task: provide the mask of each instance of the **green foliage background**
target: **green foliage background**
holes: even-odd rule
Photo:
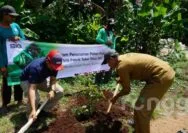
[[[188,43],[186,36],[188,35],[188,22],[187,9],[188,1],[184,0],[165,0],[161,1],[155,0],[141,0],[141,2],[137,3],[133,0],[128,0],[106,1],[104,5],[102,5],[101,1],[95,0],[90,1],[92,2],[86,2],[79,0],[45,0],[43,4],[41,0],[2,0],[0,3],[0,7],[4,4],[9,4],[13,5],[20,14],[20,18],[17,20],[23,29],[28,39],[31,40],[46,42],[68,43],[77,44],[94,44],[97,42],[95,40],[97,32],[105,23],[106,18],[114,17],[116,21],[115,30],[117,37],[117,46],[116,50],[120,53],[131,52],[139,52],[151,54],[155,56],[159,54],[160,50],[169,44],[161,44],[158,40],[163,39],[173,38],[177,42],[181,41],[186,44]],[[104,9],[104,13],[100,13],[101,9]],[[96,4],[99,8],[94,9]],[[175,50],[177,55],[179,51]],[[173,61],[176,57],[178,56],[174,56]]]
[[[188,4],[188,0],[143,0],[139,3],[135,3],[135,0],[118,0],[121,2],[117,4],[106,1],[104,8],[105,12],[104,14],[97,10],[95,10],[89,5],[77,2],[80,0],[48,0],[44,3],[40,0],[0,0],[0,8],[5,4],[13,5],[16,9],[20,16],[17,20],[21,27],[23,29],[28,40],[32,40],[36,41],[45,42],[70,43],[75,44],[96,44],[95,38],[98,30],[102,27],[105,22],[104,20],[109,17],[114,17],[116,21],[115,29],[117,37],[117,50],[119,53],[134,52],[143,52],[158,56],[161,49],[165,47],[171,52],[167,55],[161,56],[159,57],[170,62],[176,72],[176,78],[173,86],[167,96],[171,97],[175,100],[182,97],[186,88],[187,90],[188,73],[187,69],[188,62],[184,62],[185,58],[185,54],[183,53],[179,43],[181,40],[184,44],[188,44],[188,15],[187,10]],[[93,105],[100,98],[101,94],[100,90],[107,89],[114,91],[116,83],[115,78],[108,83],[98,87],[94,86],[94,75],[84,76],[62,79],[60,83],[65,88],[65,94],[71,94],[81,91],[83,95],[87,96],[90,106],[86,105],[72,109],[76,116],[82,114],[80,113],[92,114],[94,110]],[[19,128],[27,122],[24,111],[26,109],[22,107],[13,109],[9,115],[1,117],[0,121],[0,125],[1,132],[14,132],[17,127]],[[120,99],[122,103],[133,105],[139,94],[140,89],[143,84],[141,83],[133,82],[131,94],[127,97]],[[173,43],[160,43],[160,39],[168,40],[169,37],[174,39]],[[102,7],[100,0],[91,0],[95,3]],[[61,102],[67,105],[67,97],[65,96]],[[44,94],[42,98],[46,98]],[[155,111],[153,115],[157,115]]]

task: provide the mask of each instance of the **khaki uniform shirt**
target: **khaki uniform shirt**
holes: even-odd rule
[[[159,82],[163,82],[163,79],[166,78],[173,78],[175,73],[174,73],[173,69],[169,66],[167,62],[160,60],[160,59],[150,55],[138,53],[130,53],[122,55],[121,55],[118,57],[119,63],[116,69],[117,72],[120,78],[120,80],[122,84],[126,89],[130,88],[130,81],[133,80],[139,80],[146,81],[148,84],[153,82],[154,81]],[[171,71],[170,72],[170,73],[167,72]]]

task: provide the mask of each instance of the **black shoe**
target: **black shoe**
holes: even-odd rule
[[[8,113],[8,108],[7,107],[4,107],[0,108],[0,114],[2,114],[3,115]]]

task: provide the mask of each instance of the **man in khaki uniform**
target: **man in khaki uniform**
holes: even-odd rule
[[[151,116],[157,104],[170,87],[173,81],[175,74],[174,70],[168,65],[168,63],[161,60],[153,56],[145,54],[137,53],[130,53],[122,55],[118,55],[115,51],[110,51],[104,55],[104,60],[102,64],[104,64],[108,63],[108,64],[112,69],[116,69],[117,72],[119,76],[119,82],[122,86],[122,90],[115,96],[111,99],[111,103],[115,103],[118,98],[129,93],[131,89],[130,86],[130,82],[133,80],[138,80],[145,81],[146,83],[144,87],[141,91],[140,95],[137,100],[135,106],[134,111],[135,133],[150,133],[150,122]]]

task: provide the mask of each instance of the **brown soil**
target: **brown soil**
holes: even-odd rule
[[[133,115],[132,117],[133,111],[130,107],[126,105],[122,105],[117,103],[113,105],[109,114],[105,114],[109,104],[108,99],[112,96],[112,92],[104,91],[103,93],[105,97],[99,101],[96,105],[96,111],[88,118],[84,120],[80,121],[78,121],[72,112],[71,109],[76,106],[87,104],[88,100],[84,97],[78,96],[72,96],[70,97],[68,102],[67,103],[61,110],[57,111],[57,118],[54,122],[47,126],[47,125],[41,129],[36,131],[36,132],[43,133],[128,133],[128,129],[127,125],[123,119],[126,120],[133,117]],[[151,121],[151,133],[176,133],[181,130],[184,129],[188,130],[188,115],[183,115],[179,116],[172,116],[160,118]]]
[[[101,99],[96,105],[96,111],[87,120],[79,121],[77,120],[71,110],[71,108],[80,105],[87,103],[87,99],[83,97],[79,97],[75,96],[76,97],[70,97],[70,98],[69,102],[67,102],[69,106],[67,110],[62,111],[58,113],[57,119],[47,127],[43,128],[40,132],[47,133],[128,133],[128,128],[125,123],[123,123],[122,119],[133,117],[129,114],[133,114],[130,112],[132,111],[130,107],[124,105],[118,104],[113,105],[109,114],[105,113],[108,107],[109,103],[107,99],[110,97],[111,93],[106,93],[105,91],[105,99]]]
[[[186,90],[185,91],[183,97],[186,97],[187,99],[188,95],[188,89]]]

